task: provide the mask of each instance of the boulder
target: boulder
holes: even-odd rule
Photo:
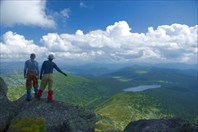
[[[184,120],[180,119],[152,119],[148,120],[139,120],[134,122],[130,122],[126,127],[124,130],[124,132],[160,132],[158,131],[163,132],[195,132],[198,130],[195,127],[191,126],[192,125],[188,122]]]

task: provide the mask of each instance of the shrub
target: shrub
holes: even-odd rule
[[[11,124],[9,129],[10,131],[21,132],[45,132],[46,130],[45,121],[44,119],[39,117],[35,118],[27,117],[29,116],[25,116],[21,119],[17,119],[14,124]]]

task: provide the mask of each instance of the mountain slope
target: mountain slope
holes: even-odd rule
[[[109,129],[121,130],[131,121],[142,119],[156,119],[166,117],[178,117],[192,121],[198,116],[198,84],[196,76],[191,76],[187,74],[180,70],[164,69],[149,67],[128,67],[111,74],[108,74],[108,76],[117,80],[120,82],[124,83],[129,86],[124,88],[142,85],[152,85],[154,84],[161,85],[161,88],[149,90],[144,91],[135,93],[132,92],[128,93],[121,93],[114,96],[100,107],[96,108],[96,113],[101,116],[101,120],[97,124],[97,129],[102,130]]]
[[[97,124],[96,126],[98,130],[107,130],[105,129],[114,130],[123,130],[124,128],[129,122],[138,120],[143,119],[153,119],[168,118],[177,117],[193,122],[195,121],[197,123],[196,119],[198,116],[198,108],[197,97],[198,93],[191,93],[193,92],[187,93],[180,93],[176,91],[173,91],[165,89],[157,89],[153,90],[148,90],[141,92],[133,93],[135,92],[125,93],[120,93],[114,96],[109,100],[106,102],[101,106],[97,108],[95,112],[99,115],[101,119]]]
[[[91,109],[96,108],[99,104],[103,102],[120,91],[121,90],[116,87],[113,87],[106,83],[101,82],[92,78],[85,77],[74,75],[69,75],[68,78],[66,78],[62,75],[58,73],[55,73],[54,76],[54,94],[56,99],[59,100],[69,103],[75,104]]]
[[[143,119],[157,119],[167,117],[172,117],[172,115],[164,112],[159,102],[153,98],[144,94],[138,93],[119,93],[113,97],[99,108],[97,110],[96,108],[96,113],[100,115],[102,119],[98,122],[97,123],[96,128],[99,130],[107,130],[105,129],[114,130],[124,130],[124,129],[129,122],[138,120]]]

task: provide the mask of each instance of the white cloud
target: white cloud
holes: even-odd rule
[[[0,12],[1,18],[1,23],[7,26],[20,25],[31,25],[43,27],[53,28],[55,27],[55,23],[52,17],[48,15],[47,16],[45,12],[46,4],[46,0],[33,0],[29,1],[7,0],[2,0],[1,3],[0,8],[1,8]]]
[[[131,29],[127,23],[126,21],[118,21],[120,22],[115,22],[114,25],[111,25],[106,28],[106,32],[112,36],[114,37],[119,36],[126,36],[131,34],[130,29],[131,31]]]
[[[95,30],[90,32],[86,34],[81,30],[77,30],[75,34],[71,34],[63,33],[65,34],[50,33],[46,35],[42,36],[41,41],[43,43],[43,47],[35,45],[32,40],[26,40],[24,36],[16,34],[9,32],[3,35],[4,40],[1,44],[6,52],[2,52],[4,56],[9,55],[14,52],[19,54],[23,54],[23,51],[13,49],[24,47],[33,47],[33,48],[26,48],[25,53],[31,52],[31,49],[36,52],[39,48],[39,54],[43,55],[50,52],[55,54],[58,59],[67,60],[71,60],[79,62],[87,61],[91,62],[95,61],[100,62],[121,62],[149,62],[153,63],[168,62],[175,62],[196,63],[198,54],[197,47],[197,40],[198,26],[189,27],[189,26],[180,24],[164,25],[158,26],[156,30],[151,27],[148,28],[148,32],[144,33],[133,33],[126,21],[122,21],[112,24],[114,25],[107,26],[106,30]]]
[[[42,41],[44,45],[50,52],[67,52],[74,51],[72,52],[78,51],[78,47],[76,47],[73,45],[72,44],[70,41],[66,41],[68,40],[63,38],[65,37],[62,37],[56,33],[50,33],[42,37],[41,43]]]
[[[77,30],[75,34],[78,35],[84,35],[83,31],[79,30]]]
[[[64,10],[60,11],[60,15],[61,15],[65,18],[67,18],[65,19],[69,18],[70,9],[69,8],[65,8],[67,9],[62,9]]]
[[[101,61],[117,61],[146,62],[184,62],[194,63],[197,55],[197,38],[196,33],[197,35],[198,26],[190,27],[186,25],[176,24],[169,25],[165,25],[159,26],[155,31],[152,27],[148,28],[148,33],[135,33],[131,32],[131,29],[126,21],[121,21],[107,27],[105,31],[99,30],[92,31],[86,34],[84,34],[81,30],[77,30],[75,34],[53,34],[44,36],[42,39],[46,46],[50,44],[48,41],[51,41],[56,48],[57,46],[56,44],[63,47],[59,47],[59,52],[67,47],[67,50],[63,50],[69,52],[80,60],[85,56],[90,59],[93,59]],[[52,41],[53,35],[59,38]],[[86,53],[82,58],[81,53]],[[59,40],[63,41],[57,43],[58,39]],[[64,51],[60,53],[65,54]],[[78,56],[75,55],[78,54]]]
[[[14,60],[14,61],[26,59],[28,55],[28,58],[30,53],[35,53],[39,55],[40,56],[45,56],[45,53],[49,52],[47,51],[49,50],[44,47],[40,47],[35,44],[34,44],[32,40],[26,40],[24,36],[14,33],[10,31],[7,31],[2,37],[3,42],[0,43],[1,51],[1,60],[4,61],[9,61]],[[25,56],[26,58],[24,58]]]

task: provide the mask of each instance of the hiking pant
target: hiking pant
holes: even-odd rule
[[[26,84],[26,88],[27,90],[31,90],[32,86],[32,82],[33,83],[33,87],[36,88],[38,88],[38,80],[36,76],[36,73],[34,72],[28,72],[27,75]]]
[[[26,91],[27,89],[26,94],[26,98],[27,100],[31,100],[31,96],[32,98],[31,94],[32,82],[33,84],[35,95],[36,95],[38,91],[38,80],[36,76],[36,73],[34,72],[29,72],[27,73],[26,86]]]
[[[44,74],[42,78],[41,85],[40,83],[40,88],[39,89],[43,91],[44,91],[45,88],[48,84],[48,90],[52,90],[53,84],[53,74],[51,73],[49,74]]]

